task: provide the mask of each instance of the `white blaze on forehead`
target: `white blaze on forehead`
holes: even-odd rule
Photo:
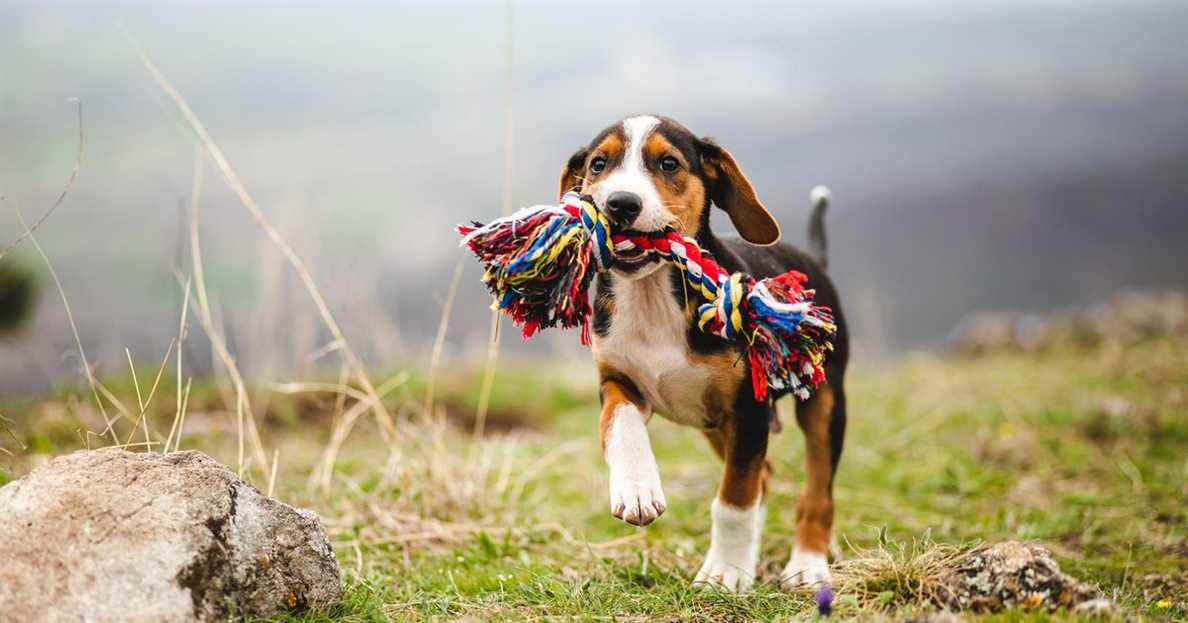
[[[625,119],[622,123],[627,140],[626,152],[623,167],[635,169],[640,171],[644,171],[643,156],[643,148],[647,138],[659,124],[659,119],[652,116],[638,116]]]
[[[627,118],[622,123],[626,141],[623,159],[617,168],[605,179],[597,183],[591,191],[596,204],[604,207],[606,199],[613,193],[619,191],[631,192],[640,197],[642,205],[641,213],[630,227],[642,231],[651,231],[660,229],[670,222],[670,218],[664,207],[653,180],[646,169],[643,152],[647,139],[661,123],[659,118],[647,115]]]

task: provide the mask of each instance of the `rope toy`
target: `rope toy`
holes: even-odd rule
[[[790,391],[803,401],[824,378],[824,361],[836,330],[830,308],[813,303],[814,290],[803,288],[807,277],[796,270],[759,281],[743,273],[730,274],[692,239],[671,228],[652,233],[616,232],[590,199],[571,192],[563,196],[561,205],[532,206],[486,224],[460,225],[461,245],[469,248],[486,267],[482,280],[495,298],[492,307],[508,314],[527,340],[544,327],[580,328],[582,345],[589,345],[589,285],[595,273],[611,269],[617,252],[640,250],[674,264],[691,290],[705,302],[696,310],[699,329],[743,345],[750,365],[753,392],[756,400],[765,401],[769,389]]]

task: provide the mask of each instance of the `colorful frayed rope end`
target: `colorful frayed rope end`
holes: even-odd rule
[[[765,400],[769,390],[787,391],[804,400],[825,377],[824,364],[836,330],[830,308],[813,303],[814,290],[804,288],[807,277],[796,270],[758,281],[743,273],[729,274],[693,240],[671,229],[654,234],[612,232],[608,221],[588,198],[567,192],[560,206],[533,206],[489,223],[458,226],[463,245],[469,248],[487,268],[482,279],[494,297],[493,308],[503,310],[519,326],[525,339],[547,327],[581,328],[581,343],[589,345],[589,285],[595,273],[612,268],[616,249],[641,249],[677,266],[689,287],[705,302],[698,309],[699,329],[745,345],[756,400]]]

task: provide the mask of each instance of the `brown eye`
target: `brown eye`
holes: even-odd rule
[[[597,174],[602,172],[605,169],[607,160],[603,157],[600,156],[595,158],[590,162],[589,167],[591,173]]]
[[[660,159],[660,167],[663,172],[675,172],[679,167],[679,162],[674,156],[666,156]]]

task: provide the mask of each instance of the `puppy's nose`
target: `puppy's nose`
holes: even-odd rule
[[[618,224],[623,225],[630,225],[642,210],[642,203],[640,197],[634,193],[623,191],[615,191],[610,194],[606,201],[606,210],[610,218]]]

